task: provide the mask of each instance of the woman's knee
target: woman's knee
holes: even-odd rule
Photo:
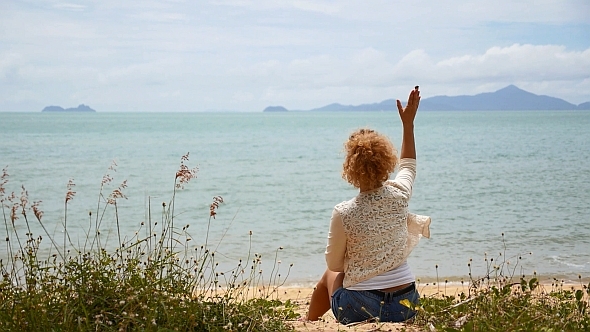
[[[326,270],[320,281],[318,285],[327,288],[330,297],[338,288],[342,287],[344,276],[344,272],[337,272],[329,270]]]

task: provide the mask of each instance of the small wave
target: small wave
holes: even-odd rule
[[[577,264],[565,261],[564,259],[558,256],[554,255],[548,257],[553,260],[553,261],[566,266],[576,268],[583,268],[587,265],[585,264]]]

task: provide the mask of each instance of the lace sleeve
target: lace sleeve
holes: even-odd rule
[[[409,200],[411,196],[414,180],[416,176],[416,160],[409,158],[400,159],[399,170],[394,180],[389,180],[385,183],[399,189],[406,197]]]
[[[328,243],[326,247],[325,256],[328,269],[337,272],[344,272],[344,259],[346,251],[346,242],[347,244],[342,218],[336,209],[333,210],[328,237]]]
[[[418,238],[422,237],[430,238],[430,231],[429,227],[431,223],[431,218],[427,216],[412,214],[414,213],[408,213],[407,224],[409,236],[413,236]]]
[[[406,244],[404,252],[404,256],[408,257],[414,247],[419,243],[421,237],[430,238],[430,231],[429,227],[431,223],[431,218],[427,216],[412,214],[414,213],[408,213],[407,220],[407,227],[408,231]]]

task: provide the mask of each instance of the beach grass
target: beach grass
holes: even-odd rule
[[[584,284],[582,276],[578,274],[578,282],[566,282],[562,280],[553,279],[541,282],[541,278],[534,272],[529,276],[521,273],[520,262],[526,254],[510,254],[507,249],[504,233],[502,233],[502,250],[493,258],[484,252],[485,274],[476,277],[472,275],[472,259],[468,264],[468,282],[460,282],[467,285],[467,289],[461,287],[461,291],[450,293],[446,291],[447,279],[443,284],[438,280],[432,285],[437,291],[422,297],[418,306],[411,306],[418,312],[413,323],[431,330],[451,331],[590,331],[590,283]]]
[[[588,312],[588,286],[577,287],[571,286],[540,285],[536,279],[532,278],[527,280],[523,279],[520,283],[486,286],[476,289],[472,289],[470,294],[463,293],[451,295],[440,294],[422,297],[420,303],[416,308],[418,312],[413,324],[428,330],[448,331],[590,331],[590,316]]]
[[[293,303],[277,299],[277,289],[286,279],[273,270],[269,278],[265,280],[259,267],[262,262],[260,255],[252,253],[249,247],[247,260],[237,262],[234,268],[221,270],[215,252],[207,242],[209,226],[224,199],[218,196],[214,197],[210,207],[207,229],[198,232],[207,232],[205,244],[195,247],[190,246],[191,236],[188,231],[189,225],[175,226],[175,197],[188,182],[196,177],[197,169],[188,167],[188,154],[181,158],[180,166],[175,175],[171,201],[162,204],[162,214],[159,225],[150,218],[130,238],[121,233],[117,210],[119,201],[125,199],[126,180],[107,194],[107,189],[113,180],[110,174],[116,165],[112,165],[102,179],[96,211],[89,214],[88,229],[82,245],[74,246],[67,231],[68,203],[75,198],[74,182],[68,183],[64,204],[63,239],[54,238],[47,230],[39,202],[30,203],[24,185],[19,196],[14,193],[7,194],[8,172],[4,168],[0,180],[0,196],[6,243],[6,259],[0,260],[0,331],[263,331],[288,331],[293,329],[288,321],[298,317]],[[106,236],[100,234],[106,209],[114,209],[117,246],[108,246]],[[38,223],[45,234],[32,234],[32,222]],[[26,235],[17,231],[17,224],[25,225]]]
[[[513,268],[507,269],[509,260],[500,259],[485,258],[489,268],[483,276],[470,278],[460,282],[436,281],[425,283],[417,281],[417,288],[421,296],[419,304],[415,305],[406,300],[403,304],[415,310],[417,316],[403,323],[391,323],[381,322],[376,318],[370,318],[366,321],[344,326],[338,323],[332,313],[328,312],[317,322],[296,323],[296,330],[302,331],[477,331],[590,331],[590,284],[586,284],[580,275],[577,282],[552,279],[541,280],[536,274],[525,276],[512,274]],[[300,313],[305,313],[313,289],[306,289],[299,293],[308,294],[301,303]],[[295,294],[291,294],[289,298],[295,298]]]

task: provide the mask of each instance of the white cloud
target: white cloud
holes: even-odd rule
[[[78,4],[68,3],[56,3],[52,5],[53,8],[66,10],[73,11],[84,11],[86,8],[86,6]]]
[[[529,0],[498,0],[494,1],[480,0],[429,0],[399,1],[371,0],[366,1],[344,0],[337,1],[331,0],[318,1],[298,0],[223,0],[209,2],[214,5],[246,8],[253,11],[286,10],[299,10],[307,12],[313,12],[358,21],[403,22],[407,24],[418,24],[438,22],[446,22],[455,25],[464,25],[479,21],[532,22],[554,23],[573,22],[589,22],[590,4],[587,0],[537,0],[533,3]]]
[[[321,3],[318,1],[306,1],[301,0],[297,1],[290,1],[294,8],[306,11],[322,13],[322,14],[331,15],[338,13],[340,10],[340,2],[336,1],[332,1],[327,3]]]
[[[238,103],[249,102],[255,100],[255,95],[249,92],[239,91],[237,91],[232,97],[232,101]]]
[[[187,14],[170,12],[150,11],[145,11],[131,16],[143,20],[155,22],[166,22],[185,21],[187,20],[186,15]]]
[[[295,9],[303,11],[320,13],[328,15],[339,13],[341,4],[345,4],[345,1],[320,1],[298,0],[219,0],[217,1],[210,1],[211,4],[215,5],[231,7],[244,7],[256,11],[264,11],[276,9]]]
[[[21,63],[19,54],[14,52],[8,52],[3,54],[0,53],[0,78],[5,80],[11,78],[8,76],[14,75],[18,68]]]
[[[546,81],[579,80],[590,76],[590,48],[582,52],[578,51],[567,51],[564,46],[554,45],[525,45],[515,44],[508,47],[493,47],[487,50],[484,54],[455,57],[438,62],[432,69],[437,74],[443,74],[444,80],[480,80],[493,81],[498,79],[506,81],[518,81],[525,80],[532,81],[541,80]]]
[[[359,98],[359,94],[351,94],[351,90],[363,91],[367,96],[361,100],[357,99],[356,103],[367,102],[376,102],[392,97],[390,91],[402,93],[415,84],[421,84],[425,97],[437,94],[472,94],[496,90],[510,84],[518,84],[522,88],[530,88],[533,93],[561,96],[550,92],[558,86],[583,88],[590,77],[590,48],[584,51],[568,51],[565,47],[556,45],[524,45],[516,44],[508,47],[492,47],[482,54],[472,54],[435,61],[423,50],[416,50],[409,53],[396,63],[388,62],[386,55],[372,49],[366,49],[346,59],[338,59],[326,55],[296,60],[286,63],[272,62],[272,70],[265,70],[258,66],[253,66],[241,74],[262,81],[269,82],[272,88],[264,90],[262,99],[277,104],[283,98],[307,105],[305,98],[312,102],[316,99],[314,107],[332,102],[355,103],[353,98]],[[574,97],[569,101],[578,103],[590,99],[589,90],[577,89],[573,93],[567,89],[556,89],[564,92],[564,96]],[[374,91],[382,91],[381,99],[369,99],[377,97]]]
[[[387,84],[391,85],[400,80],[420,80],[439,84],[461,82],[480,82],[549,81],[575,81],[590,77],[590,48],[584,51],[568,51],[565,47],[557,45],[525,45],[515,44],[508,47],[492,47],[482,54],[470,54],[441,60],[436,63],[425,50],[413,50],[396,63],[389,62],[386,55],[373,49],[365,49],[345,59],[341,59],[326,55],[294,60],[287,63],[272,61],[255,65],[243,70],[241,74],[263,80],[273,80],[273,76],[283,74],[284,78],[291,77],[283,85],[288,86],[294,82],[304,83],[305,79],[310,81],[306,83],[312,86],[349,86],[353,85],[366,86]]]
[[[100,102],[100,95],[109,99],[109,104],[117,101],[125,105],[136,102],[150,102],[152,107],[166,107],[172,103],[175,109],[191,109],[205,103],[204,108],[219,108],[259,110],[269,105],[282,105],[295,109],[304,109],[322,106],[329,103],[359,104],[403,96],[415,83],[422,86],[423,96],[469,94],[492,91],[512,83],[537,94],[546,94],[563,98],[574,103],[590,100],[588,81],[590,77],[590,48],[584,51],[570,51],[559,45],[524,45],[517,44],[507,47],[493,47],[480,54],[469,54],[435,61],[425,50],[413,50],[394,63],[389,55],[369,47],[344,57],[335,57],[327,54],[288,61],[269,60],[246,66],[237,63],[225,70],[216,66],[208,67],[209,63],[191,63],[172,57],[111,67],[106,70],[98,70],[90,66],[73,67],[69,66],[47,67],[28,64],[18,68],[18,80],[42,85],[51,83],[73,88],[104,91],[96,96],[86,93],[70,94],[70,96],[92,98]],[[0,71],[6,79],[8,73],[14,77],[14,67],[18,58],[13,55],[0,58]],[[33,96],[31,91],[20,91],[18,100]],[[69,103],[90,102],[78,99]],[[129,99],[129,91],[133,91],[133,100]]]
[[[584,29],[590,22],[590,2],[584,0],[536,1],[534,6],[525,0],[471,1],[452,0],[399,2],[387,1],[237,0],[196,2],[179,0],[163,1],[156,0],[126,1],[107,0],[88,2],[40,0],[34,4],[19,0],[0,9],[0,110],[37,108],[53,100],[74,105],[83,102],[104,110],[133,109],[144,110],[189,109],[236,109],[257,111],[273,103],[301,109],[321,106],[333,102],[353,104],[378,101],[405,93],[409,87],[419,82],[425,95],[444,94],[473,94],[515,84],[532,92],[553,95],[575,103],[589,100],[590,50],[590,36]],[[534,32],[539,25],[547,31],[574,31],[570,39]]]

